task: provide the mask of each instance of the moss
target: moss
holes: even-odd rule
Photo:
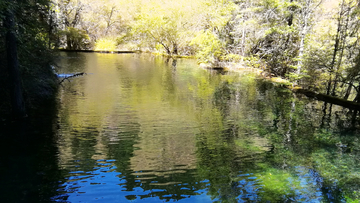
[[[286,171],[281,170],[273,168],[268,168],[267,170],[257,175],[261,181],[263,188],[264,192],[260,193],[260,197],[261,195],[264,202],[269,201],[275,201],[280,202],[284,200],[295,196],[295,191],[301,188],[300,183],[300,181],[293,175]]]

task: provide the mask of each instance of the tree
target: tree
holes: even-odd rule
[[[0,71],[4,73],[4,77],[0,77],[0,84],[5,88],[1,88],[0,93],[2,96],[0,103],[2,107],[7,107],[0,109],[1,115],[7,117],[12,104],[15,117],[21,117],[25,115],[25,109],[32,109],[37,107],[52,99],[57,87],[56,82],[56,78],[49,67],[54,57],[49,49],[49,43],[52,44],[52,29],[49,24],[51,12],[50,11],[51,6],[50,2],[46,0],[41,1],[1,1],[0,6],[1,9],[0,14],[2,27],[0,27],[0,60],[4,62],[0,64]]]
[[[208,63],[213,65],[214,66],[218,66],[218,64],[223,56],[225,51],[225,46],[223,42],[212,32],[210,30],[206,30],[204,31],[200,31],[192,41],[190,45],[195,45],[197,51],[197,55],[196,55],[200,62]]]
[[[233,40],[231,32],[233,27],[231,22],[233,17],[233,13],[236,8],[234,2],[229,0],[222,1],[216,0],[205,0],[200,3],[200,7],[201,11],[197,17],[197,26],[193,29],[197,31],[195,36],[192,40],[190,45],[194,45],[197,53],[197,58],[202,62],[209,63],[214,66],[219,66],[220,62],[224,60],[225,56],[229,50],[226,48],[233,43]]]
[[[82,1],[78,0],[61,0],[57,2],[58,11],[59,25],[60,29],[59,35],[63,37],[62,41],[63,41],[62,45],[66,47],[66,49],[75,50],[86,49],[88,44],[87,40],[89,39],[86,32],[82,29],[81,25],[82,21],[82,15],[85,5]]]
[[[161,46],[168,55],[177,55],[181,53],[186,53],[186,46],[188,43],[188,37],[191,32],[191,15],[194,11],[191,9],[189,10],[179,3],[171,2],[172,3],[155,2],[157,3],[152,2],[151,4],[143,2],[143,8],[139,11],[135,17],[135,23],[132,27],[132,35],[135,40],[139,40],[144,46],[153,49],[160,49]]]
[[[298,77],[300,76],[303,63],[303,57],[305,50],[305,45],[306,47],[305,40],[306,36],[310,30],[313,24],[310,23],[315,11],[322,2],[322,0],[318,2],[315,0],[303,0],[305,1],[300,1],[300,5],[301,5],[299,13],[299,27],[300,39],[299,50],[297,68],[296,73]]]
[[[138,17],[137,23],[137,27],[134,27],[132,31],[142,33],[143,37],[148,38],[150,43],[160,44],[166,51],[167,55],[178,54],[178,47],[179,35],[180,35],[177,24],[177,21],[171,17],[153,14],[143,14]]]
[[[337,87],[338,81],[341,76],[342,68],[341,70],[344,54],[346,54],[347,38],[351,35],[350,33],[355,31],[350,29],[351,25],[354,21],[353,17],[358,18],[352,14],[357,7],[357,2],[354,0],[341,0],[340,7],[338,13],[336,17],[337,23],[337,29],[335,37],[335,41],[333,50],[332,59],[329,68],[329,73],[330,71],[328,82],[326,94],[330,95],[330,94],[334,96],[336,87]],[[358,31],[356,29],[355,33]],[[355,27],[358,29],[358,26]]]
[[[9,75],[10,81],[9,79],[11,90],[11,101],[13,113],[15,117],[23,117],[26,115],[25,106],[22,93],[22,83],[19,66],[17,47],[17,42],[15,22],[14,7],[16,3],[12,0],[7,0],[8,6],[5,12],[4,21],[3,19],[4,25],[5,30],[6,28],[6,35],[5,39],[7,58],[7,63]]]
[[[61,32],[62,34],[66,36],[66,42],[67,40],[66,47],[67,49],[72,50],[78,50],[85,49],[88,47],[89,41],[88,43],[89,37],[84,30],[82,30],[72,27],[67,27],[67,29],[66,30]]]

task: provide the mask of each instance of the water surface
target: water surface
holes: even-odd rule
[[[85,76],[64,81],[60,89],[58,109],[45,126],[53,126],[32,134],[47,133],[50,141],[39,145],[36,156],[46,156],[50,160],[42,164],[34,157],[31,164],[36,166],[32,173],[42,173],[43,179],[36,192],[24,188],[38,198],[38,202],[49,200],[57,202],[165,202],[169,201],[190,202],[337,202],[358,199],[360,178],[358,133],[356,128],[357,122],[346,109],[310,100],[259,78],[250,72],[234,73],[205,70],[198,68],[195,60],[183,59],[170,59],[148,55],[126,54],[63,53],[60,59],[58,73],[86,72]]]

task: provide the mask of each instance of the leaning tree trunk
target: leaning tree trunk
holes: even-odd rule
[[[353,80],[351,80],[349,85],[345,93],[344,99],[346,99],[347,100],[350,95],[352,88],[352,86]]]
[[[17,53],[17,46],[16,41],[17,41],[15,33],[15,22],[14,11],[10,8],[5,12],[4,27],[6,30],[6,42],[7,63],[9,75],[9,81],[11,89],[11,100],[13,115],[18,118],[26,116],[25,106],[22,93],[21,82],[21,77],[19,67],[19,63]],[[7,0],[10,5],[14,3],[13,0]]]

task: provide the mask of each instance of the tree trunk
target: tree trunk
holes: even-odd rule
[[[345,48],[345,44],[347,36],[346,30],[348,30],[350,18],[350,13],[347,13],[346,16],[346,22],[343,29],[342,29],[340,38],[341,44],[339,44],[340,53],[339,57],[339,61],[338,61],[336,70],[335,71],[335,78],[333,88],[331,95],[334,96],[335,96],[335,93],[338,81],[339,78],[341,73],[339,73],[340,67],[341,66],[344,53]]]
[[[172,54],[177,55],[178,55],[178,48],[176,43],[174,43],[173,46],[173,50]]]
[[[304,51],[305,43],[305,38],[307,30],[307,26],[306,25],[301,29],[303,29],[300,35],[300,40],[299,55],[298,53],[299,60],[297,65],[297,69],[296,73],[299,75],[301,74],[302,62],[303,55]],[[305,23],[307,23],[306,21]]]
[[[19,63],[17,53],[17,46],[16,41],[17,41],[15,33],[15,19],[13,10],[9,8],[5,14],[4,27],[7,31],[6,32],[6,43],[7,63],[9,75],[9,79],[11,90],[11,102],[13,114],[16,118],[25,117],[26,115],[25,106],[22,93],[21,82],[21,77],[19,67]],[[8,2],[11,6],[14,2],[12,0],[8,0]]]
[[[164,43],[160,42],[159,42],[165,49],[168,55],[171,56],[171,52],[170,47],[166,46]]]
[[[332,82],[332,74],[330,71],[329,76],[330,74],[328,81],[326,94],[329,95],[330,95],[331,86]]]
[[[349,85],[346,91],[344,98],[345,99],[347,100],[350,95],[352,89],[352,85],[353,81],[351,80]]]
[[[329,75],[330,73],[330,78],[328,84],[327,91],[327,95],[328,95],[332,94],[331,90],[332,82],[332,75],[334,71],[337,75],[337,71],[333,69],[335,69],[335,65],[338,52],[340,48],[340,40],[341,36],[340,36],[342,29],[342,22],[344,5],[344,1],[342,1],[340,9],[339,14],[337,21],[338,21],[337,27],[337,31],[335,41],[333,55],[332,60],[330,66]],[[336,74],[334,82],[336,83],[337,76]],[[335,84],[334,86],[336,86]]]
[[[52,26],[53,22],[52,13],[53,12],[49,11],[49,15],[50,13],[49,18],[50,16],[49,20],[49,24],[48,37],[48,48],[51,49],[51,42],[52,30],[53,24]]]
[[[111,10],[108,16],[107,17],[106,21],[107,25],[106,29],[105,30],[105,36],[107,35],[110,28],[113,23],[112,22],[111,23],[112,19],[115,9],[114,5],[111,9]]]
[[[244,24],[245,20],[243,20],[242,36],[241,49],[241,56],[245,56],[245,50],[246,46],[245,43],[246,39],[245,30],[245,25],[244,27],[245,23]]]
[[[354,100],[353,101],[357,103],[360,103],[360,92],[358,92]]]
[[[289,12],[290,12],[290,16],[287,18],[288,26],[292,26],[293,22],[294,14],[294,9],[290,7]],[[294,2],[292,1],[294,0],[290,0],[290,3]]]
[[[323,101],[327,103],[338,105],[347,108],[360,111],[360,93],[358,93],[357,98],[354,99],[354,101],[345,100],[340,98],[324,94],[320,94],[309,90],[301,89],[296,89],[298,90],[293,90],[293,92],[303,94],[310,98],[314,98],[317,100]]]

